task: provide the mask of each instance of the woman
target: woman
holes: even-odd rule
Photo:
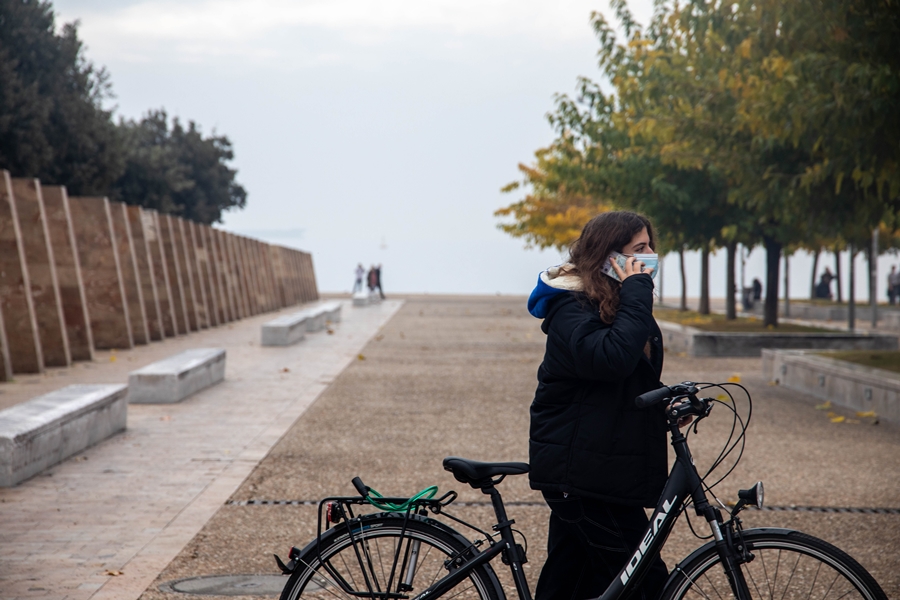
[[[530,485],[541,492],[551,509],[547,559],[537,585],[535,600],[576,600],[598,597],[623,567],[640,542],[648,522],[643,507],[655,507],[667,476],[667,432],[663,405],[641,410],[634,407],[634,397],[659,387],[664,355],[660,331],[652,315],[654,255],[645,262],[634,259],[635,254],[653,254],[656,240],[650,220],[633,212],[605,212],[590,221],[570,249],[570,263],[543,272],[529,300],[529,312],[543,320],[542,329],[547,335],[545,356],[538,372],[538,385],[531,409],[530,452]],[[667,578],[667,568],[658,557],[634,597],[654,598]],[[623,267],[610,257],[617,252],[627,256]],[[608,262],[617,278],[602,272]]]

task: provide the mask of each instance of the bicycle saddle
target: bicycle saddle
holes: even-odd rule
[[[481,487],[492,484],[492,479],[496,476],[515,475],[527,473],[529,469],[528,463],[514,462],[483,462],[457,457],[448,457],[443,460],[443,468],[452,473],[457,481],[468,484],[474,487]]]

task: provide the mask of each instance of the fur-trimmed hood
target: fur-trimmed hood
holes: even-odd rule
[[[527,306],[530,313],[537,318],[545,318],[549,301],[558,295],[567,292],[577,292],[583,290],[583,282],[578,275],[560,274],[562,270],[569,270],[574,266],[569,263],[552,267],[540,273],[537,284],[529,297]]]

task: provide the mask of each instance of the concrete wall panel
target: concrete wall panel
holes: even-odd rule
[[[250,248],[250,240],[242,236],[238,238],[239,246],[241,251],[242,263],[244,267],[244,276],[248,297],[248,302],[251,314],[255,315],[261,312],[259,304],[257,281],[255,275],[255,266]]]
[[[140,280],[133,238],[127,211],[127,207],[124,203],[116,202],[109,203],[115,237],[115,243],[119,258],[123,286],[130,319],[134,344],[146,345],[150,342],[149,332],[142,287]]]
[[[204,226],[203,228],[206,240],[208,244],[210,255],[210,262],[213,279],[212,284],[215,289],[218,306],[217,314],[220,325],[233,320],[232,316],[229,296],[227,290],[224,258],[222,254],[217,231],[210,227]]]
[[[241,319],[250,316],[247,308],[245,292],[241,279],[241,272],[236,249],[236,243],[235,236],[223,232],[224,243],[229,263],[230,282],[235,299],[236,313],[236,318]]]
[[[190,331],[199,331],[198,297],[193,280],[193,266],[190,259],[184,220],[178,217],[171,216],[172,230],[177,249],[178,260],[182,283],[187,321]]]
[[[70,355],[73,361],[91,361],[94,356],[94,346],[82,274],[66,189],[62,186],[41,186],[42,195],[47,226],[54,257],[54,263]]]
[[[166,257],[162,236],[160,216],[155,210],[143,209],[141,215],[144,222],[144,232],[148,243],[160,309],[160,314],[163,326],[163,332],[166,337],[173,337],[179,334],[178,324],[173,301]]]
[[[187,308],[180,266],[178,242],[173,232],[174,228],[172,217],[166,214],[159,214],[158,218],[169,279],[171,297],[177,333],[184,334],[189,333],[190,329],[187,316]]]
[[[11,381],[13,376],[10,350],[6,334],[2,310],[0,308],[0,382]],[[1,307],[3,302],[0,302]]]
[[[0,310],[4,315],[6,333],[13,373],[39,373],[44,371],[44,363],[34,307],[31,294],[31,287],[13,192],[11,179],[8,172],[4,170],[0,172]]]
[[[123,286],[119,256],[114,245],[115,237],[108,199],[101,197],[71,197],[69,203],[79,256],[95,348],[101,349],[129,349],[133,347],[131,324]]]
[[[206,305],[207,315],[210,327],[218,326],[222,322],[220,318],[217,279],[215,272],[215,266],[214,253],[211,247],[207,228],[204,224],[193,223],[195,239],[197,258],[204,289],[206,293]]]
[[[184,221],[184,227],[189,261],[192,265],[192,277],[197,303],[196,308],[198,316],[198,327],[203,328],[208,328],[212,326],[212,320],[209,307],[208,291],[207,260],[204,247],[199,236],[199,225],[191,221]]]
[[[231,261],[229,249],[227,242],[227,234],[219,230],[211,229],[217,250],[218,261],[220,276],[220,283],[222,290],[222,296],[225,300],[224,305],[226,309],[228,321],[233,321],[240,318],[237,303],[237,299],[234,293],[233,276],[231,266]]]
[[[147,237],[144,220],[141,207],[130,205],[125,208],[132,240],[137,269],[138,280],[140,284],[149,340],[158,341],[165,338],[164,330],[154,272],[151,252]]]
[[[15,178],[12,181],[14,198],[22,237],[25,259],[30,281],[32,298],[44,362],[45,366],[70,366],[71,359],[55,266],[54,256],[49,236],[40,183],[37,179]]]

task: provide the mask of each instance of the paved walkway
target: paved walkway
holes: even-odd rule
[[[335,326],[333,335],[322,332],[308,335],[306,340],[288,348],[259,347],[260,325],[273,317],[274,312],[188,336],[116,354],[101,353],[94,363],[21,380],[3,389],[8,404],[75,382],[126,382],[127,372],[190,347],[222,347],[227,349],[226,381],[175,405],[129,405],[128,430],[13,488],[0,491],[0,598],[95,599],[136,599],[230,496],[278,440],[401,306],[402,301],[390,301],[357,310],[345,302],[342,322]]]

